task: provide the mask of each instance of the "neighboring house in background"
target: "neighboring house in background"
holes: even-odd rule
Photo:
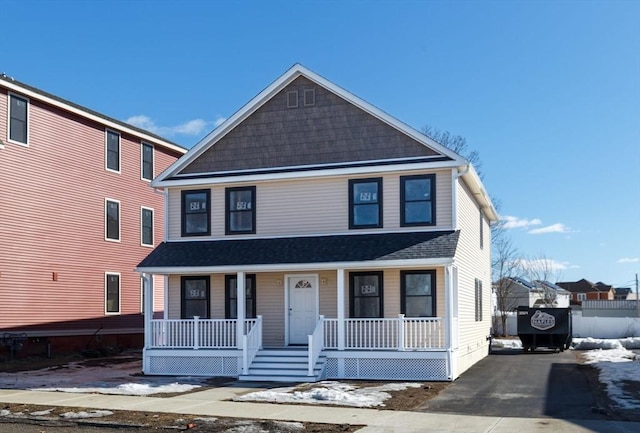
[[[594,284],[584,278],[576,282],[561,282],[555,283],[559,286],[572,293],[571,303],[577,305],[581,305],[583,300],[614,300],[614,292],[612,286],[610,286],[600,282]]]
[[[543,307],[546,305],[555,308],[566,308],[570,307],[571,296],[571,292],[568,291],[559,286],[548,281],[533,280],[531,283],[534,287],[534,293],[538,294],[539,300],[534,303],[533,307],[539,306]]]
[[[19,354],[53,354],[95,347],[97,340],[104,346],[142,347],[143,326],[141,278],[133,269],[164,237],[164,197],[150,187],[150,180],[187,151],[153,134],[95,112],[2,75],[0,83],[0,352],[5,344],[23,348]],[[161,294],[164,282],[161,278],[154,280],[156,290]],[[160,296],[155,308],[162,311],[163,304]],[[4,347],[5,353],[11,352],[11,347]]]
[[[627,287],[623,287],[625,288],[614,288],[614,299],[617,300],[627,300],[628,296],[632,293],[631,288]]]
[[[507,311],[514,311],[519,306],[550,308],[565,308],[570,306],[570,292],[550,282],[537,280],[529,281],[523,278],[515,277],[508,277],[509,282],[505,291],[506,295],[505,304]]]
[[[497,219],[496,212],[476,172],[467,160],[301,65],[296,64],[153,181],[152,186],[165,189],[168,213],[166,239],[136,268],[146,278],[164,275],[167,282],[165,318],[158,320],[147,313],[143,370],[146,374],[228,376],[249,380],[312,381],[322,378],[452,380],[487,354],[490,328],[490,223]],[[149,304],[156,294],[148,293]]]

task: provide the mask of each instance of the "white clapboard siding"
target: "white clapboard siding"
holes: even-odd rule
[[[458,356],[459,374],[487,353],[487,337],[490,333],[491,323],[491,317],[490,300],[491,296],[490,261],[490,229],[485,219],[483,226],[484,244],[481,250],[480,245],[480,210],[477,203],[463,181],[459,178],[457,190],[458,206],[458,220],[460,232],[460,236],[455,258],[458,269],[459,299],[459,339]],[[482,304],[482,321],[475,321],[475,278],[482,280],[483,295]]]

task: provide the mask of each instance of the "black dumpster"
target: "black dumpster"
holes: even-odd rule
[[[553,349],[557,352],[562,351],[569,348],[572,340],[572,315],[571,308],[532,308],[520,306],[518,309],[517,323],[518,335],[523,345],[524,351],[532,351],[538,348],[546,348]]]

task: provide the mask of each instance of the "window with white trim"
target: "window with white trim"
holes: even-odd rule
[[[105,275],[105,313],[110,314],[120,314],[120,273],[111,273],[107,272]]]
[[[109,199],[105,199],[105,239],[113,241],[120,241],[120,202],[116,200]]]
[[[141,207],[141,245],[146,246],[154,246],[154,226],[153,209],[144,207]]]
[[[577,296],[577,300],[580,301],[586,301],[587,299],[587,294],[585,293],[578,293]]]
[[[142,142],[141,147],[141,178],[144,180],[153,180],[154,174],[154,146],[148,143]]]
[[[29,103],[28,99],[13,94],[9,94],[9,124],[8,139],[14,142],[26,145],[28,144],[28,107]]]
[[[120,172],[120,133],[110,130],[106,130],[105,138],[106,154],[106,169],[110,171]]]

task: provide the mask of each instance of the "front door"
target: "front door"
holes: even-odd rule
[[[294,345],[301,344],[308,344],[308,335],[312,334],[315,328],[318,317],[318,279],[317,275],[298,275],[287,277],[288,301],[288,344]]]

